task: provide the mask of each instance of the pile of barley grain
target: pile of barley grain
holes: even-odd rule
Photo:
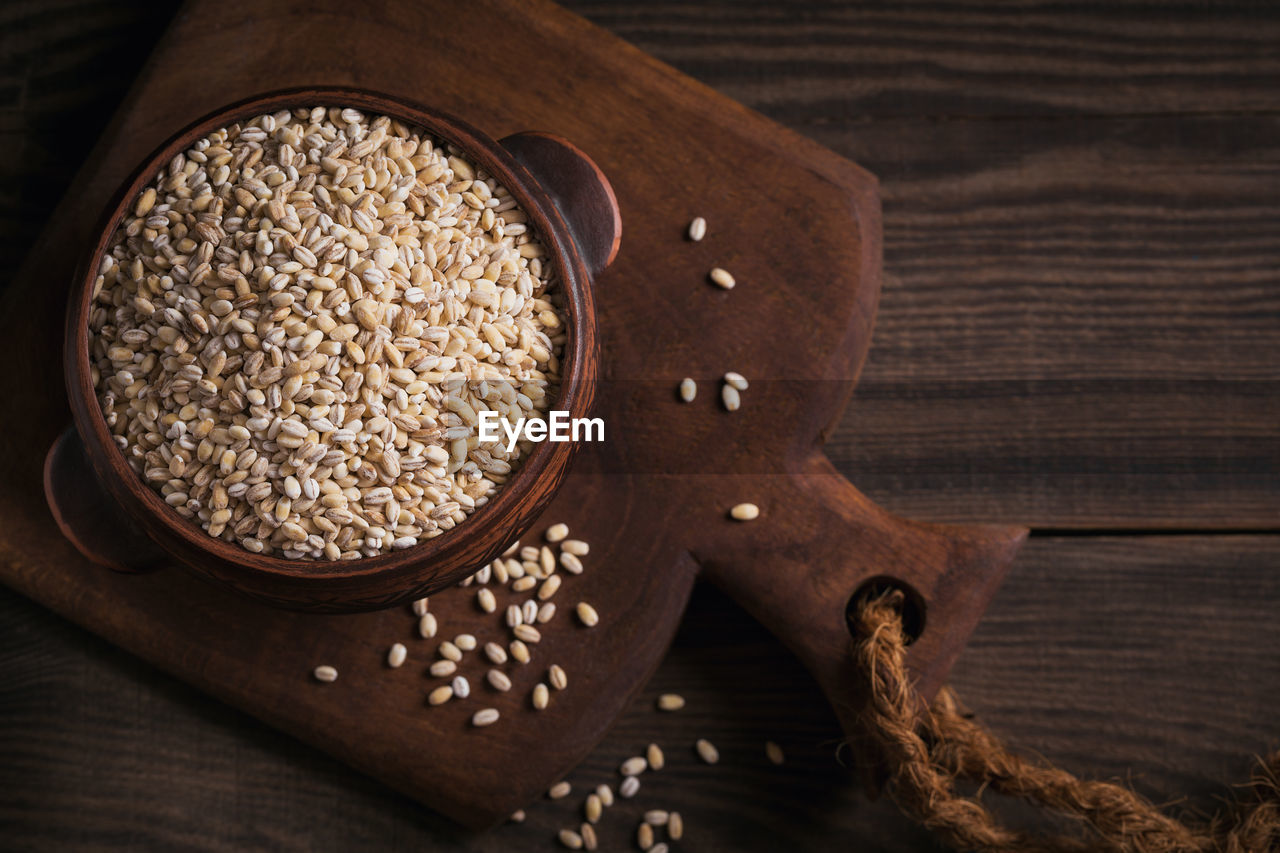
[[[501,446],[476,442],[477,412],[488,409],[511,419],[539,416],[555,397],[564,332],[552,268],[511,194],[455,151],[385,116],[371,121],[355,110],[319,108],[277,112],[216,131],[175,157],[139,197],[100,266],[90,321],[91,371],[108,427],[131,465],[175,510],[211,534],[255,552],[305,559],[352,559],[407,547],[451,529],[491,497],[530,448],[526,441],[507,454]]]

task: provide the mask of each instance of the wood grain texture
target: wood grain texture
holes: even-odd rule
[[[57,537],[29,496],[28,461],[21,453],[1,461],[0,496],[11,522],[0,542],[0,579],[177,676],[352,764],[459,821],[479,827],[508,814],[586,754],[652,672],[674,629],[698,567],[772,627],[818,678],[851,732],[863,699],[862,686],[850,680],[846,601],[874,578],[909,586],[928,612],[930,631],[908,653],[926,702],[941,684],[1026,533],[1021,527],[915,525],[882,512],[824,462],[821,443],[849,397],[865,356],[879,292],[880,222],[875,180],[859,167],[677,74],[552,5],[469,4],[448,45],[422,54],[410,49],[431,35],[416,3],[385,3],[370,17],[341,4],[192,2],[166,34],[113,124],[135,132],[108,132],[83,170],[75,206],[61,208],[8,299],[47,317],[64,294],[44,281],[71,281],[63,354],[74,422],[104,492],[183,567],[268,603],[327,613],[408,602],[482,567],[523,531],[558,486],[571,445],[544,443],[466,528],[404,551],[341,564],[304,564],[240,552],[178,519],[126,468],[94,403],[85,335],[92,270],[124,211],[155,167],[213,128],[248,115],[317,102],[391,114],[458,144],[521,201],[559,265],[572,324],[559,407],[580,418],[596,391],[596,368],[611,380],[592,413],[605,419],[610,441],[572,449],[622,464],[605,476],[572,476],[535,529],[564,520],[593,546],[589,578],[571,578],[531,671],[513,664],[521,689],[418,714],[428,688],[413,678],[379,679],[360,663],[398,638],[394,611],[326,621],[271,611],[165,572],[148,577],[113,578],[74,558],[61,541],[37,551],[29,543]],[[759,186],[789,186],[812,226],[801,254],[791,242],[769,240],[773,217],[739,215],[740,229],[699,246],[681,239],[690,192],[700,196],[699,213],[726,222]],[[548,160],[527,142],[509,153],[464,123],[472,116],[504,130],[549,122],[595,159]],[[727,358],[758,381],[741,412],[727,413],[712,393],[686,406],[672,392],[682,374],[721,375]],[[535,714],[526,699],[537,668],[560,662],[589,688],[557,696],[555,713]],[[508,639],[499,613],[482,619],[466,594],[445,598],[437,613],[449,630]],[[13,313],[0,318],[0,361],[46,346],[52,327]],[[406,61],[393,67],[364,58],[339,71],[309,45],[340,39],[359,45],[398,46]],[[599,268],[613,255],[619,215],[628,228],[628,249],[588,287],[569,221],[604,222],[588,262]],[[482,37],[493,51],[527,60],[518,87],[486,65],[465,78],[445,78]],[[778,489],[777,538],[766,523],[744,530],[726,517],[728,506]],[[797,488],[758,477],[701,479],[685,460],[695,451],[724,471],[752,474],[759,460],[776,460]],[[13,412],[0,431],[11,444],[51,444],[57,421]],[[792,278],[748,277],[730,294],[704,280],[715,259],[743,271],[789,269]],[[46,398],[51,360],[7,379],[11,397]],[[304,700],[296,692],[321,661],[356,673]],[[584,166],[582,183],[602,190],[581,210],[563,190],[570,167]],[[571,623],[572,594],[605,614],[604,625],[585,634]],[[487,704],[510,721],[482,732],[465,721]],[[761,350],[744,356],[736,346],[757,337],[779,338],[785,357]],[[77,235],[90,250],[72,278],[74,254],[47,251]],[[541,31],[541,53],[530,54],[517,19]],[[632,95],[606,109],[614,81],[626,79]],[[632,475],[629,460],[658,461],[658,470]],[[377,690],[379,699],[363,707],[349,691]],[[520,766],[507,768],[505,756],[525,741]],[[525,179],[512,157],[529,162],[538,181]],[[330,88],[357,77],[364,92]],[[680,159],[672,159],[669,139],[683,139]],[[275,95],[259,91],[269,70]]]
[[[1027,520],[1043,526],[1273,528],[1276,515],[1276,165],[1275,10],[1259,4],[1026,4],[1019,19],[982,3],[916,4],[873,10],[862,4],[568,1],[566,5],[697,78],[866,165],[882,179],[888,272],[873,349],[853,406],[828,445],[843,471],[884,505],[930,519]],[[1275,747],[1276,547],[1270,537],[1034,538],[955,671],[961,696],[1011,740],[1081,772],[1128,778],[1159,801],[1182,796],[1204,811],[1248,772],[1251,754]],[[568,814],[545,805],[530,813],[536,829],[466,840],[401,797],[179,684],[5,592],[0,645],[0,736],[23,772],[0,776],[4,822],[17,849],[173,849],[177,838],[196,849],[553,848],[550,838]],[[588,762],[604,779],[619,758],[655,737],[666,744],[732,729],[747,754],[774,732],[798,761],[783,783],[770,773],[682,774],[678,797],[699,803],[699,849],[929,850],[928,841],[882,802],[870,805],[843,787],[826,761],[837,726],[792,658],[716,593],[701,592],[653,685],[693,697],[688,714],[655,718],[640,704]],[[76,1],[47,16],[33,4],[12,4],[22,44],[32,97],[7,102],[0,145],[36,149],[39,180],[72,181],[65,164],[82,162],[88,142],[61,131],[66,115],[107,117],[142,59],[166,5]],[[33,191],[28,179],[15,218],[43,219],[53,201]],[[9,246],[27,246],[40,223],[25,221],[1,234]]]
[[[639,797],[608,812],[601,836],[624,850],[643,809],[676,807],[686,816],[688,848],[713,851],[924,851],[937,849],[884,800],[868,802],[834,758],[840,727],[798,662],[725,596],[705,586],[695,595],[674,646],[652,681],[590,757],[567,777],[575,787],[570,799],[534,803],[525,826],[504,826],[479,836],[464,834],[403,797],[169,678],[5,590],[0,595],[0,752],[12,758],[0,764],[0,820],[14,849],[121,850],[343,850],[376,848],[483,851],[554,850],[554,832],[572,823],[589,785],[617,781],[617,764],[652,741],[663,745],[668,768],[646,776]],[[1209,812],[1250,769],[1251,756],[1274,746],[1273,709],[1280,700],[1279,629],[1271,614],[1280,591],[1280,545],[1269,535],[1033,538],[957,667],[954,685],[973,711],[1017,747],[1037,752],[1075,772],[1128,780],[1159,802],[1186,797],[1185,807]],[[724,758],[714,769],[696,762],[690,745],[699,736],[715,741]],[[679,714],[657,714],[653,699],[662,691],[679,691],[689,702]],[[788,764],[776,769],[764,760],[762,743],[770,738],[784,746]]]
[[[1005,520],[1052,528],[1273,529],[1280,514],[1280,450],[1275,431],[1280,370],[1280,208],[1280,136],[1275,79],[1280,16],[1255,4],[1020,4],[1017,12],[978,3],[877,6],[846,4],[580,2],[571,7],[686,72],[866,166],[881,179],[885,215],[885,286],[872,349],[856,398],[828,447],[837,467],[883,505],[913,517],[978,521]]]

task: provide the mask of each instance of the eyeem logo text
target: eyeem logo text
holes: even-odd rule
[[[521,437],[536,443],[548,440],[554,442],[604,441],[605,432],[603,418],[571,418],[568,411],[552,410],[546,413],[546,419],[521,417],[513,424],[496,411],[486,410],[479,413],[479,425],[478,438],[481,443],[499,443],[505,435],[505,449],[510,454]]]

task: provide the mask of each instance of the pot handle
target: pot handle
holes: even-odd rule
[[[771,476],[767,495],[744,493],[741,483],[732,484],[730,501],[754,500],[760,505],[760,520],[748,523],[708,519],[709,525],[736,525],[730,536],[717,535],[706,556],[695,553],[707,576],[787,645],[815,676],[847,734],[855,736],[868,685],[855,683],[848,613],[857,596],[871,588],[896,587],[905,591],[904,627],[913,638],[906,660],[918,694],[927,703],[945,682],[951,667],[1003,579],[1028,532],[1024,527],[997,525],[951,525],[922,523],[894,516],[865,497],[818,452],[799,473]]]
[[[505,137],[499,142],[530,174],[551,199],[567,225],[579,252],[593,280],[611,264],[619,250],[621,234],[621,217],[617,199],[610,183],[602,171],[585,153],[562,137],[542,132],[522,132]]]
[[[46,499],[55,521],[65,537],[90,561],[119,572],[142,573],[157,569],[170,558],[138,529],[116,501],[102,487],[89,461],[81,438],[73,427],[68,427],[55,441],[48,451],[44,466],[44,487]]]

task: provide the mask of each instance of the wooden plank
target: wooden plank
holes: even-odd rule
[[[1212,113],[1277,109],[1280,96],[1272,82],[1280,71],[1280,57],[1273,49],[1280,35],[1280,17],[1273,6],[1251,3],[1019,3],[1000,6],[984,2],[876,4],[738,2],[734,0],[704,0],[700,2],[615,3],[598,0],[568,0],[567,6],[659,58],[787,124],[797,126],[821,116],[928,116]]]
[[[839,728],[813,684],[786,652],[721,594],[702,586],[669,655],[650,685],[586,762],[569,776],[575,792],[568,800],[533,804],[527,824],[470,837],[369,780],[219,704],[7,592],[0,592],[0,755],[0,818],[12,846],[79,850],[114,842],[141,851],[185,847],[213,851],[269,847],[285,850],[409,849],[487,851],[552,848],[553,833],[572,822],[589,785],[616,780],[616,764],[653,740],[665,747],[669,767],[645,777],[640,796],[609,811],[600,834],[611,846],[626,847],[642,809],[677,808],[687,817],[689,843],[708,851],[799,849],[932,850],[924,833],[896,815],[887,801],[866,802],[834,760]],[[1269,535],[1033,538],[957,668],[954,684],[963,700],[1010,743],[1083,774],[1129,779],[1146,795],[1210,812],[1249,771],[1253,755],[1275,746],[1274,709],[1280,698],[1280,624],[1272,617],[1280,600],[1280,539]],[[690,747],[698,736],[713,739],[724,757],[715,769],[697,764]],[[689,705],[678,714],[657,714],[651,705],[658,692],[685,694]],[[780,742],[789,756],[783,768],[767,766],[761,748],[766,738]]]

